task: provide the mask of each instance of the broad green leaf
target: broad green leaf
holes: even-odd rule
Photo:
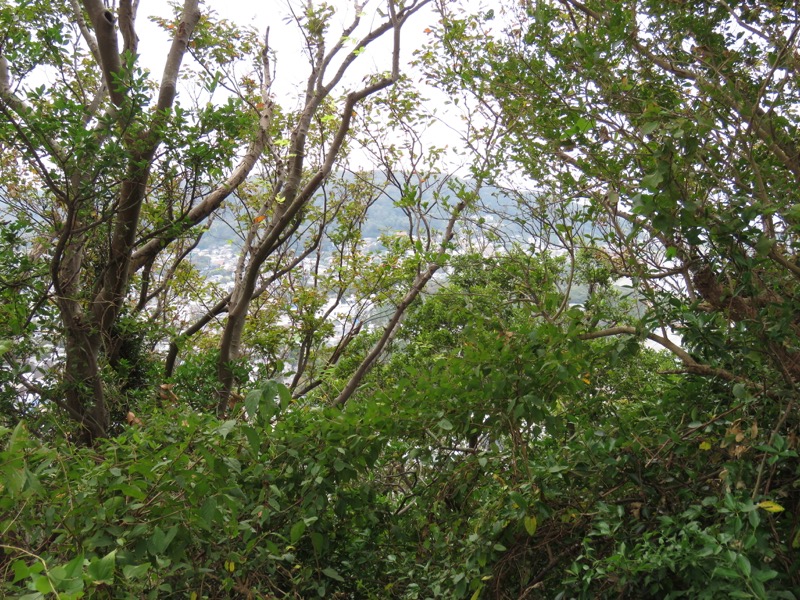
[[[733,569],[725,567],[716,567],[711,575],[714,576],[719,575],[727,579],[737,580],[741,577],[739,573]]]
[[[303,535],[306,530],[307,526],[304,520],[300,520],[293,525],[290,530],[290,543],[295,544]]]
[[[524,510],[528,508],[528,503],[523,495],[516,491],[510,491],[509,495],[511,499],[517,507]]]
[[[146,575],[149,570],[151,566],[149,563],[144,563],[139,565],[125,565],[123,568],[123,574],[126,579],[137,579],[142,577]]]
[[[662,183],[664,179],[663,175],[658,171],[649,174],[642,178],[642,185],[646,188],[651,190],[655,190]]]
[[[130,485],[128,484],[122,483],[111,487],[110,490],[116,490],[120,491],[124,495],[139,500],[145,499],[147,494],[141,489],[135,486]]]
[[[653,132],[660,127],[660,123],[655,121],[651,121],[643,124],[640,128],[642,132],[646,135],[653,133]]]
[[[287,386],[281,383],[277,383],[277,389],[280,401],[281,410],[285,410],[292,402],[292,396],[291,392]]]
[[[21,560],[17,560],[12,563],[12,569],[14,573],[14,577],[12,583],[15,583],[19,581],[28,577],[30,573],[30,570],[25,561]]]
[[[35,590],[43,594],[47,594],[55,591],[49,579],[46,575],[34,575],[32,578],[33,582],[33,586]]]
[[[224,421],[216,430],[216,433],[225,439],[229,433],[236,427],[237,423],[238,422],[234,419]]]
[[[744,384],[740,383],[736,383],[732,389],[733,396],[738,399],[744,399],[747,395],[747,389]]]
[[[320,532],[312,531],[310,536],[315,553],[319,555],[323,553],[324,547],[324,537]]]
[[[335,580],[340,582],[344,582],[344,578],[334,569],[330,567],[322,569],[323,574]]]
[[[255,420],[258,416],[258,411],[263,392],[259,389],[249,391],[245,398],[244,402],[245,406],[245,409],[249,419]]]
[[[749,560],[744,554],[739,554],[736,559],[736,563],[744,575],[749,578],[750,577],[752,568]]]
[[[177,533],[178,527],[174,526],[166,533],[158,526],[156,526],[150,539],[148,546],[148,548],[152,554],[157,555],[163,554]]]
[[[101,584],[105,584],[109,585],[113,584],[114,578],[114,572],[116,557],[116,549],[101,558],[95,558],[90,561],[87,569],[88,575],[92,578],[95,585]]]

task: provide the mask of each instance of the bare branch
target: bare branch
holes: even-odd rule
[[[146,262],[191,228],[202,222],[217,209],[228,196],[247,178],[261,155],[266,144],[268,133],[266,127],[265,117],[262,117],[258,133],[240,162],[229,177],[198,204],[182,217],[180,221],[180,227],[170,228],[168,234],[152,239],[134,253],[132,260],[132,270],[136,271],[142,268]]]
[[[73,17],[78,26],[82,36],[87,44],[97,64],[100,65],[101,61],[100,54],[96,38],[91,32],[87,26],[82,9],[78,3],[78,0],[70,0],[70,4],[72,9]]]
[[[172,106],[177,90],[177,80],[184,55],[188,46],[189,39],[200,17],[199,0],[185,0],[183,8],[181,21],[177,26],[167,58],[161,82],[156,110],[163,111]]]
[[[125,94],[120,86],[121,66],[115,23],[116,19],[111,11],[105,8],[101,0],[83,0],[83,4],[91,20],[95,33],[102,71],[113,104],[118,107],[122,105]]]
[[[727,370],[706,365],[698,362],[685,350],[667,338],[653,333],[647,333],[644,337],[660,345],[679,358],[688,372],[700,375],[718,377],[727,381],[732,381],[744,383],[750,387],[760,389],[760,387],[752,382]],[[641,331],[631,326],[618,326],[610,328],[591,332],[577,336],[582,340],[588,340],[621,335],[641,335]]]
[[[132,0],[121,0],[119,11],[119,25],[123,38],[124,45],[123,48],[123,53],[127,53],[133,55],[137,53],[138,43],[138,37],[135,32],[135,27],[136,11],[138,7],[138,2],[132,2]]]
[[[418,296],[433,276],[443,266],[437,261],[432,261],[425,271],[417,275],[411,287],[396,308],[394,313],[385,327],[381,337],[361,363],[341,392],[331,403],[335,406],[341,406],[345,404],[356,390],[365,376],[372,368],[388,344],[396,336],[397,328],[407,309]],[[454,234],[455,225],[467,203],[462,200],[454,208],[449,220],[438,250],[440,256],[444,254]]]
[[[266,107],[260,112],[258,130],[241,160],[229,177],[186,214],[181,216],[179,226],[169,228],[165,234],[150,240],[133,254],[131,269],[137,271],[162,250],[187,231],[205,220],[246,180],[267,146],[274,110],[274,104],[271,98],[271,79],[268,42],[269,28],[265,35],[265,45],[261,55],[264,81],[261,87],[262,100]],[[166,67],[159,102],[167,98],[164,88],[167,78]],[[177,71],[172,80],[170,105],[174,96]],[[185,7],[197,7],[197,0],[187,0]],[[180,68],[180,60],[186,45],[177,58],[176,68]],[[177,53],[174,42],[170,54]],[[197,23],[195,19],[192,28]]]

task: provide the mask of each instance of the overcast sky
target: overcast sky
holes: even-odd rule
[[[290,5],[302,14],[302,0],[206,0],[204,10],[212,10],[219,16],[240,25],[253,27],[261,36],[270,27],[270,45],[275,54],[276,77],[272,89],[279,101],[291,107],[304,88],[309,69],[307,59],[302,50],[302,41],[296,24],[291,19]],[[425,137],[429,142],[441,146],[447,144],[457,148],[458,136],[454,130],[460,126],[461,118],[444,103],[446,99],[441,93],[426,86],[408,64],[413,58],[412,52],[427,43],[430,34],[425,32],[437,23],[438,17],[429,4],[410,18],[403,28],[402,47],[403,71],[419,84],[429,101],[424,105],[427,110],[435,110],[440,121],[431,128]],[[139,49],[143,65],[150,69],[155,78],[160,77],[169,44],[169,35],[149,20],[150,16],[171,17],[172,9],[162,0],[141,0],[137,18],[137,32],[140,38]],[[348,80],[356,85],[366,74],[390,70],[391,35],[386,35],[384,39],[375,42],[364,55],[358,58]],[[331,4],[339,6],[329,30],[330,34],[337,37],[344,27],[351,22],[354,15],[353,1],[335,0]],[[378,13],[378,9],[385,9],[385,0],[371,0],[365,3],[360,29],[356,33],[364,34],[369,26],[379,24],[383,19]],[[346,91],[343,86],[338,93]]]

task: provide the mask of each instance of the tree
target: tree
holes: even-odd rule
[[[723,464],[722,477],[737,473],[715,490],[694,490],[683,497],[684,507],[704,493],[720,528],[737,531],[729,513],[754,510],[754,502],[785,498],[786,509],[797,508],[790,475],[796,468],[796,451],[774,458],[775,445],[797,434],[798,280],[795,204],[798,175],[796,128],[797,14],[781,4],[617,2],[542,1],[500,6],[477,15],[441,3],[444,20],[438,35],[448,57],[431,71],[452,94],[465,85],[492,120],[501,115],[507,148],[498,155],[496,170],[532,180],[533,193],[520,193],[525,219],[560,237],[563,251],[573,258],[588,257],[615,279],[630,281],[642,310],[609,320],[607,314],[590,320],[576,310],[562,333],[583,341],[625,337],[657,343],[679,359],[682,394],[703,394],[684,401],[684,418],[693,423],[655,453],[660,457],[690,456],[689,445],[728,448],[732,439],[758,450],[744,458],[744,449]],[[749,564],[735,576],[707,563],[685,581],[653,579],[654,564],[631,569],[609,589],[628,593],[650,576],[654,595],[673,590],[746,590],[764,597],[765,582],[776,577],[766,563],[778,555],[788,574],[791,561],[786,543],[793,526],[784,518],[769,536],[768,549],[753,550],[750,561],[769,574],[754,585]],[[690,562],[698,560],[668,536],[697,540],[694,522],[679,534],[680,527],[621,542],[621,532],[592,533],[615,549],[585,541],[581,565],[609,555],[607,566],[624,559],[625,546],[655,552],[647,539],[656,540]],[[572,223],[559,222],[552,228],[547,201],[571,209]],[[769,590],[777,594],[798,581],[774,579]],[[582,580],[587,594],[600,570]],[[699,471],[709,477],[720,469],[711,465]],[[759,423],[747,436],[741,432],[745,424]],[[579,550],[564,548],[565,556],[579,557]]]
[[[5,183],[5,204],[17,214],[35,215],[41,239],[49,249],[51,297],[58,309],[65,359],[58,385],[42,392],[77,422],[87,443],[108,433],[113,388],[125,388],[126,314],[143,314],[166,282],[156,278],[174,273],[202,233],[202,224],[236,193],[262,158],[270,174],[231,298],[224,303],[228,316],[219,349],[220,407],[224,406],[233,381],[229,366],[238,355],[244,321],[265,260],[278,249],[336,163],[352,123],[355,106],[366,97],[392,85],[399,77],[401,28],[428,0],[402,4],[387,2],[385,19],[357,39],[361,5],[343,34],[327,32],[334,9],[309,3],[294,17],[305,40],[310,69],[302,110],[295,114],[279,107],[272,93],[273,70],[269,38],[202,13],[198,2],[189,0],[176,9],[175,19],[158,20],[172,40],[160,82],[153,82],[139,61],[135,2],[122,1],[116,13],[98,0],[41,2],[2,5],[3,40],[0,52],[0,136],[5,141],[3,163],[19,165],[39,192]],[[386,73],[376,75],[337,102],[332,95],[363,51],[384,34],[392,34],[393,45]],[[219,86],[226,90],[224,101],[194,104],[175,101],[188,56],[195,60],[197,79],[211,98]],[[309,131],[315,119],[327,125],[319,129],[320,162],[309,166]],[[240,76],[235,68],[247,59],[256,67]],[[58,82],[48,87],[37,83],[52,73]]]
[[[426,4],[428,0],[419,0],[403,5],[388,2],[388,19],[373,28],[354,44],[352,49],[344,51],[345,43],[358,27],[361,19],[360,8],[352,22],[328,51],[324,34],[333,9],[325,4],[316,10],[310,5],[306,12],[306,49],[311,65],[311,73],[307,81],[302,107],[282,152],[276,144],[272,149],[277,163],[268,193],[258,214],[266,217],[269,223],[265,229],[254,223],[247,241],[247,254],[241,264],[228,308],[227,320],[221,337],[218,372],[221,386],[217,411],[224,412],[234,380],[230,366],[240,353],[241,337],[248,310],[263,264],[280,246],[287,231],[291,229],[303,209],[310,201],[324,180],[330,175],[350,127],[356,105],[364,99],[394,84],[400,77],[400,31],[406,20]],[[327,132],[323,129],[319,143],[318,161],[311,173],[306,174],[309,128],[313,119],[325,117],[326,102],[334,88],[340,83],[350,64],[374,41],[388,32],[394,33],[389,73],[368,79],[364,86],[347,94],[336,116],[337,124]],[[341,52],[345,54],[337,66],[334,61]]]

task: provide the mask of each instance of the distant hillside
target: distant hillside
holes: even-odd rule
[[[535,201],[534,192],[522,191],[512,194],[493,186],[484,186],[478,193],[479,200],[474,211],[475,220],[482,217],[487,230],[506,239],[521,241],[529,241],[531,237],[549,236],[549,243],[557,244],[558,238],[550,231],[545,232],[529,219],[530,209],[520,206],[518,197],[527,198],[531,204]],[[403,192],[395,186],[387,186],[370,207],[362,229],[363,238],[376,239],[382,234],[408,230],[409,225],[408,215],[398,205]],[[232,212],[223,207],[200,242],[198,249],[209,251],[222,245],[232,245],[237,249],[242,243],[232,226]],[[441,195],[448,194],[448,185],[453,188],[463,184],[469,189],[469,182],[454,180],[448,184],[442,180],[443,185],[427,182],[421,200],[433,206],[428,216],[433,227],[443,227],[448,217],[442,206],[435,205],[434,189]],[[595,233],[592,225],[585,223],[572,224],[574,234],[591,236]],[[545,220],[552,222],[556,220],[555,211],[565,208],[551,203]],[[368,175],[380,187],[385,180],[383,174],[377,172]],[[353,181],[356,175],[348,172],[342,176],[348,181]],[[457,201],[455,192],[451,192],[450,206]],[[314,201],[321,203],[321,194]],[[580,208],[576,205],[566,212]]]

